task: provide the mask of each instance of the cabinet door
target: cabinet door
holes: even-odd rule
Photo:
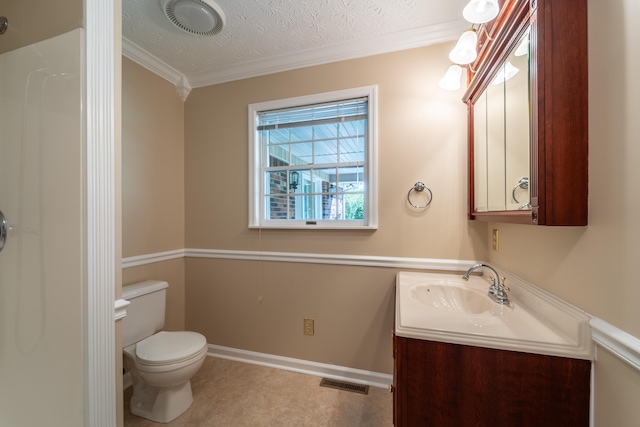
[[[590,361],[426,341],[396,337],[395,427],[458,427],[462,426],[491,427],[568,427],[589,426]]]

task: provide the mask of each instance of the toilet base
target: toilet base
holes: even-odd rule
[[[147,384],[134,384],[134,389],[130,404],[130,410],[133,414],[150,420],[155,422],[166,423],[172,421],[185,412],[192,404],[193,398],[190,381],[176,386],[163,388],[154,387]]]

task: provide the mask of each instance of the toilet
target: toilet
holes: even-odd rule
[[[133,391],[130,403],[130,411],[135,415],[160,423],[168,423],[184,413],[193,402],[190,380],[202,365],[208,349],[205,337],[199,333],[186,331],[173,332],[161,331],[164,325],[167,282],[151,280],[122,287],[122,298],[128,301],[127,314],[122,321],[123,348],[125,369],[131,376]]]

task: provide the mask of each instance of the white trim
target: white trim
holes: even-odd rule
[[[183,258],[185,255],[185,249],[178,249],[176,250],[166,251],[162,252],[142,255],[123,258],[122,263],[122,267],[123,269],[159,262],[175,259]]]
[[[116,365],[114,307],[116,262],[115,173],[115,66],[115,0],[84,0],[85,38],[84,42],[85,72],[84,109],[85,115],[85,158],[86,248],[85,257],[86,291],[84,297],[85,326],[84,331],[85,425],[95,427],[112,427],[116,425],[116,380],[113,369]]]
[[[119,299],[114,302],[114,320],[116,321],[126,317],[127,312],[126,309],[130,304],[130,302],[126,300],[122,299]]]
[[[461,18],[456,20],[409,30],[401,31],[372,38],[347,42],[337,45],[313,49],[250,61],[229,67],[207,72],[187,74],[191,85],[195,88],[254,77],[302,68],[386,53],[420,47],[457,39],[462,31],[470,25]]]
[[[378,200],[377,196],[378,188],[378,126],[377,119],[378,89],[377,85],[365,86],[283,99],[271,100],[248,105],[248,177],[249,181],[248,196],[248,228],[270,228],[293,229],[303,228],[332,229],[378,229]],[[273,220],[265,219],[264,182],[264,163],[266,159],[262,144],[257,129],[257,120],[260,112],[285,108],[292,108],[319,103],[331,103],[353,98],[364,98],[368,99],[368,110],[366,152],[364,171],[366,191],[365,200],[365,220],[342,221],[326,220],[319,219],[309,226],[302,226],[305,220]]]
[[[294,372],[340,380],[348,381],[380,388],[387,388],[393,381],[392,375],[345,367],[280,356],[209,344],[208,356],[231,360],[257,365],[281,369]]]
[[[599,345],[629,364],[636,369],[640,371],[640,339],[616,327],[597,317],[593,317],[590,323],[593,340]]]
[[[450,271],[464,271],[478,261],[420,258],[393,257],[362,255],[327,254],[274,252],[204,249],[184,249],[131,257],[122,259],[122,268],[128,268],[182,257],[263,261],[284,262],[361,266]]]
[[[129,59],[175,85],[185,76],[182,73],[148,52],[125,37],[122,37],[122,55]]]
[[[145,68],[176,86],[177,93],[184,103],[192,88],[188,79],[185,75],[126,38],[122,36],[122,55]]]

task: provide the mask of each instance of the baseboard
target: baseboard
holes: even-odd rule
[[[392,375],[327,364],[256,352],[209,344],[208,356],[286,370],[311,375],[362,384],[380,388],[387,388],[393,381]]]

